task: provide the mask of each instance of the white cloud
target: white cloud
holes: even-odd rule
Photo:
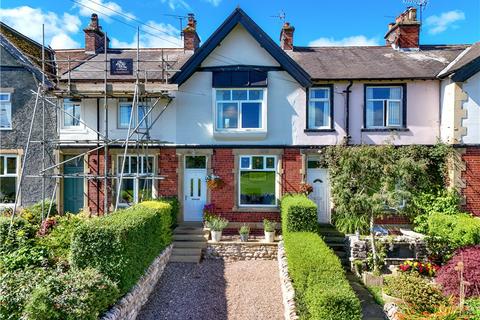
[[[216,7],[217,6],[221,3],[222,0],[204,0],[207,2],[211,4]]]
[[[27,36],[40,43],[42,42],[42,24],[45,24],[45,43],[55,48],[77,48],[81,45],[70,36],[77,32],[80,28],[81,23],[79,18],[66,13],[61,17],[53,12],[45,12],[40,9],[27,6],[21,6],[16,8],[4,9],[0,9],[0,20]]]
[[[92,13],[96,13],[99,17],[107,22],[111,22],[110,17],[116,16],[120,16],[126,20],[133,19],[136,17],[131,13],[126,11],[119,5],[113,1],[109,1],[105,2],[102,0],[78,0],[74,7],[78,8],[80,15],[90,17]]]
[[[322,37],[318,39],[314,40],[309,43],[309,46],[319,46],[317,47],[324,46],[376,46],[380,44],[377,38],[368,38],[363,35],[358,35],[356,36],[351,36],[336,40],[333,38]]]
[[[162,3],[166,3],[170,8],[172,10],[176,10],[177,8],[181,8],[189,10],[192,8],[190,6],[187,2],[183,0],[161,0]],[[218,0],[207,0],[210,1],[220,1]]]
[[[457,10],[453,10],[451,11],[445,12],[439,15],[435,15],[429,16],[426,20],[426,25],[428,28],[428,32],[433,35],[441,33],[445,31],[450,27],[455,28],[455,22],[465,20],[465,15],[463,11]]]
[[[175,48],[182,47],[183,44],[179,37],[180,31],[171,25],[162,23],[157,23],[153,21],[150,21],[146,23],[155,29],[147,28],[143,28],[147,33],[140,31],[140,47],[155,48]],[[127,42],[119,40],[115,38],[111,38],[111,47],[118,48],[136,48],[137,44],[137,35],[136,32],[131,42]]]

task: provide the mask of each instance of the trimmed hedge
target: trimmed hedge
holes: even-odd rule
[[[160,200],[158,201],[165,202],[171,205],[172,209],[171,210],[171,218],[172,230],[177,224],[177,222],[178,214],[180,210],[180,203],[177,197],[175,196],[163,196],[157,199]]]
[[[337,320],[349,319],[353,320],[361,319],[361,306],[359,300],[349,285],[339,259],[324,242],[318,234],[307,232],[284,232],[284,242],[288,262],[289,274],[292,280],[296,295],[297,308],[302,319],[322,319]]]
[[[311,231],[313,232],[317,230],[318,223],[317,220],[317,208],[316,204],[304,195],[287,195],[282,198],[281,203],[281,208],[282,228],[283,232]]]
[[[95,268],[117,283],[121,296],[131,289],[162,250],[171,243],[171,208],[169,204],[156,201],[146,201],[127,209],[102,217],[87,221],[76,228],[72,239],[71,252],[72,266],[78,268]]]
[[[430,236],[437,237],[445,240],[452,245],[453,249],[471,245],[480,244],[480,219],[465,213],[451,215],[447,215],[439,213],[433,213],[428,219],[428,232]]]

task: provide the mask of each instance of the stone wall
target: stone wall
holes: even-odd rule
[[[142,307],[146,302],[161,276],[167,263],[168,263],[173,247],[171,244],[155,259],[145,273],[129,293],[128,293],[120,300],[108,311],[103,315],[102,320],[132,320],[136,319],[137,315],[140,311]]]
[[[295,298],[295,292],[293,287],[291,281],[290,277],[288,273],[288,267],[287,258],[285,253],[283,241],[278,244],[278,255],[279,271],[281,286],[282,294],[282,298],[284,306],[284,314],[285,320],[295,320],[299,318],[296,311]]]
[[[227,241],[225,242],[209,242],[203,251],[204,259],[222,259],[226,261],[255,260],[273,260],[277,259],[277,243],[267,243],[254,241],[244,242]]]

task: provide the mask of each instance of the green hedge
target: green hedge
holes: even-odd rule
[[[177,197],[175,196],[163,196],[158,199],[158,200],[162,202],[165,202],[170,204],[172,208],[171,211],[171,218],[172,230],[177,224],[177,219],[180,208],[180,203]]]
[[[451,215],[447,215],[439,213],[433,213],[428,219],[428,232],[430,236],[438,237],[451,244],[453,249],[454,249],[470,245],[480,244],[480,219],[464,213]]]
[[[317,207],[314,202],[303,195],[287,195],[282,198],[281,203],[281,208],[282,228],[283,232],[312,231],[317,230],[318,223],[317,220]]]
[[[284,240],[289,272],[296,294],[296,301],[298,310],[302,319],[323,319],[328,320],[361,319],[361,309],[360,302],[351,288],[347,280],[339,259],[324,242],[318,234],[307,232],[284,232]]]
[[[71,260],[73,267],[82,268],[92,267],[111,278],[117,284],[121,294],[127,293],[135,284],[152,262],[160,253],[163,249],[171,243],[171,208],[169,204],[156,201],[147,201],[130,208],[102,217],[87,221],[76,228],[73,236],[71,248]]]

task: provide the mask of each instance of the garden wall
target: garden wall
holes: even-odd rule
[[[257,260],[273,260],[277,259],[278,252],[278,243],[250,242],[223,241],[218,243],[213,242],[209,242],[203,252],[204,259],[222,259],[226,261]]]
[[[168,263],[173,247],[171,244],[156,258],[134,287],[119,301],[108,311],[103,315],[102,320],[132,320],[136,319],[137,315],[140,311],[142,307],[146,302],[161,276],[167,263]]]

